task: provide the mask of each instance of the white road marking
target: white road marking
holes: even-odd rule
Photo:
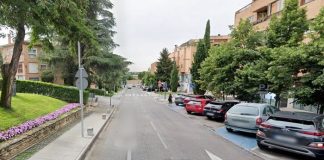
[[[152,127],[156,133],[158,137],[165,149],[169,149],[168,148],[162,137],[157,130],[153,122],[152,121],[150,122]]]
[[[210,158],[212,160],[223,160],[212,153],[207,150],[205,150],[205,151]]]
[[[132,159],[131,156],[131,150],[128,150],[127,153],[127,160],[131,160]]]

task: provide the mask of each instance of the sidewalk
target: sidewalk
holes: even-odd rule
[[[98,97],[98,106],[93,109],[93,113],[88,116],[84,118],[84,133],[85,137],[81,137],[81,122],[78,123],[73,127],[55,140],[45,147],[33,155],[30,160],[76,160],[82,159],[82,158],[86,152],[91,146],[91,145],[95,140],[100,132],[108,121],[113,112],[115,108],[109,106],[109,97]],[[119,93],[112,97],[112,105],[118,106],[120,102],[120,94],[123,93]],[[87,128],[93,128],[94,136],[87,136]],[[105,112],[107,114],[107,118],[103,121],[102,116]]]

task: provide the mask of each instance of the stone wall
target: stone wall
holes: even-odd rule
[[[19,135],[12,139],[4,142],[0,143],[0,160],[6,160],[10,159],[14,157],[18,154],[22,152],[45,139],[47,137],[61,129],[68,124],[79,119],[80,117],[80,109],[76,109],[63,115],[59,118],[55,120],[51,121],[48,122],[25,133],[21,135]],[[85,111],[89,110],[89,107],[85,107]]]

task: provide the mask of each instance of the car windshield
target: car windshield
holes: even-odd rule
[[[255,116],[259,115],[259,111],[258,107],[253,106],[237,105],[233,107],[229,110],[229,113],[233,114],[244,115],[251,116]]]
[[[221,109],[223,105],[224,104],[210,103],[205,106],[207,107],[212,107],[217,109]]]
[[[311,130],[315,129],[315,125],[314,122],[310,121],[300,120],[295,119],[291,119],[276,117],[271,117],[266,121],[270,124],[274,126],[276,126],[286,128],[298,129],[307,130]]]

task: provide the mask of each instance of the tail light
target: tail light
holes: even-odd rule
[[[256,125],[261,125],[262,123],[262,118],[260,117],[259,116],[256,120]]]
[[[273,127],[272,126],[268,124],[265,123],[261,123],[260,127],[269,129]]]
[[[316,136],[321,137],[319,136],[324,136],[324,132],[315,132],[305,131],[301,131],[300,133],[308,135]]]
[[[217,113],[223,113],[225,111],[222,109],[220,110],[218,110]]]
[[[308,145],[311,147],[318,148],[324,149],[324,144],[319,142],[314,142]]]

